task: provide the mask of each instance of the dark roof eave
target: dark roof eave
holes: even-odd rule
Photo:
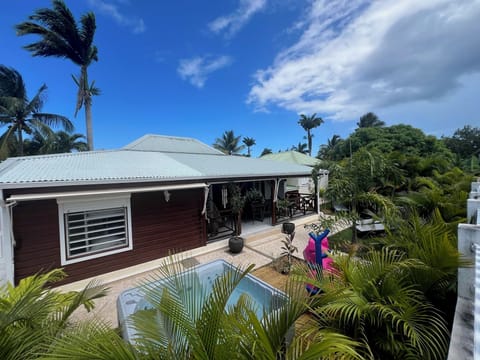
[[[5,189],[36,188],[42,188],[66,186],[84,186],[89,185],[93,186],[98,185],[134,184],[155,183],[169,183],[178,182],[185,183],[202,181],[205,182],[213,182],[234,180],[238,181],[243,180],[286,178],[290,178],[310,176],[312,173],[295,173],[293,174],[265,174],[245,175],[227,176],[223,175],[215,176],[193,177],[175,178],[150,178],[128,179],[114,179],[92,180],[62,181],[47,181],[27,182],[5,183],[0,183],[0,190]]]

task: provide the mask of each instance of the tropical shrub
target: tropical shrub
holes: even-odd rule
[[[385,245],[399,250],[405,253],[408,257],[420,260],[424,266],[412,268],[409,274],[412,285],[422,292],[429,302],[442,312],[449,323],[453,320],[457,285],[457,271],[459,267],[471,266],[466,258],[458,251],[456,228],[445,222],[442,218],[439,210],[436,210],[431,218],[426,220],[420,217],[414,212],[409,215],[403,220],[399,221],[396,228],[388,232],[386,237],[379,239]]]
[[[312,331],[316,329],[329,330],[343,334],[362,344],[357,350],[367,359],[444,359],[448,346],[448,330],[445,321],[438,310],[428,301],[423,292],[413,285],[410,279],[412,269],[419,269],[425,266],[420,260],[408,258],[403,252],[386,247],[379,251],[371,251],[362,259],[350,256],[335,256],[334,261],[337,271],[309,281],[315,286],[322,289],[322,293],[315,295],[315,301],[311,311],[316,318]]]
[[[57,269],[44,274],[38,274],[21,280],[17,287],[8,284],[0,288],[0,359],[32,359],[50,351],[50,345],[63,336],[65,331],[69,330],[72,325],[70,318],[73,312],[81,306],[85,306],[90,311],[93,307],[93,300],[106,295],[106,289],[97,282],[92,282],[80,292],[72,292],[62,293],[51,288],[51,284],[61,280],[66,276],[62,270]]]
[[[355,229],[356,223],[362,214],[367,213],[371,216],[375,216],[383,219],[384,221],[391,218],[396,209],[389,195],[382,195],[379,191],[383,186],[380,179],[387,179],[396,169],[395,165],[389,163],[388,160],[377,151],[370,152],[365,149],[362,149],[355,153],[350,161],[343,161],[330,167],[329,181],[326,193],[327,198],[332,199],[332,202],[337,202],[345,205],[349,211],[339,216],[349,222],[352,229],[352,241],[356,242],[356,233]]]

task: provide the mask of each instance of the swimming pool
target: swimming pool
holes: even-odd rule
[[[228,300],[227,307],[236,304],[242,294],[247,294],[255,305],[255,311],[259,319],[273,312],[281,307],[285,304],[287,297],[284,293],[265,282],[248,273],[241,281]],[[141,286],[124,291],[120,294],[117,300],[117,308],[119,325],[124,339],[131,343],[135,336],[135,330],[127,320],[129,316],[140,310],[148,309],[152,307],[144,296],[144,290]],[[196,281],[200,282],[204,290],[194,296],[208,296],[213,287],[216,278],[236,268],[233,265],[223,260],[217,260],[212,262],[196,266],[197,267],[185,271],[179,276],[194,276]],[[150,285],[161,288],[165,287],[166,283],[173,280],[166,278],[154,282]],[[192,288],[182,290],[185,291],[192,291]]]

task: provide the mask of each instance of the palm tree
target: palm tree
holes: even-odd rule
[[[88,151],[88,146],[86,142],[82,141],[85,137],[84,135],[76,133],[75,135],[64,131],[59,131],[52,133],[42,134],[36,130],[30,139],[26,139],[24,142],[25,153],[29,155],[64,153],[69,153],[73,151]]]
[[[85,136],[77,133],[73,134],[63,131],[56,131],[55,135],[51,153],[68,153],[74,151],[88,151],[88,144],[81,140],[86,138]]]
[[[34,97],[30,100],[28,99],[25,84],[22,77],[19,72],[12,68],[0,65],[0,122],[4,125],[9,125],[7,131],[2,135],[0,145],[0,151],[4,159],[8,154],[8,145],[16,142],[17,148],[17,155],[23,156],[23,133],[31,134],[35,130],[44,133],[52,133],[50,126],[61,126],[68,131],[72,131],[74,127],[68,118],[60,115],[40,112],[43,105],[43,97],[47,88],[45,84],[41,86]]]
[[[98,61],[98,49],[93,43],[96,26],[95,15],[91,12],[82,15],[80,19],[80,26],[78,26],[73,15],[62,0],[52,0],[53,9],[43,8],[35,11],[33,15],[29,16],[29,21],[16,25],[17,35],[28,35],[32,34],[39,35],[42,39],[24,47],[35,56],[67,58],[80,67],[80,73],[79,78],[72,76],[78,87],[75,116],[84,105],[87,134],[88,149],[93,150],[93,136],[91,106],[92,96],[100,94],[99,89],[95,87],[94,81],[89,84],[87,70],[92,61]]]
[[[376,191],[382,179],[395,170],[395,165],[391,164],[378,150],[367,151],[364,147],[355,153],[352,158],[341,162],[331,164],[329,171],[329,180],[326,192],[326,196],[335,202],[344,204],[350,211],[342,216],[350,223],[352,228],[352,241],[356,243],[356,221],[359,220],[360,214],[365,211],[371,212],[387,221],[393,221],[397,213],[397,209],[390,198],[381,194]]]
[[[291,148],[291,150],[299,152],[303,154],[307,154],[308,152],[307,145],[308,144],[299,142],[297,145],[293,145]]]
[[[268,148],[264,148],[260,156],[261,157],[268,154],[272,154],[272,149]]]
[[[412,270],[411,275],[412,282],[417,284],[419,290],[425,294],[426,298],[446,315],[454,315],[455,300],[457,297],[456,290],[457,272],[459,267],[467,267],[471,265],[463,255],[457,250],[457,224],[450,226],[442,217],[439,210],[435,210],[430,218],[424,219],[418,215],[417,210],[408,210],[405,218],[398,221],[393,231],[387,231],[387,235],[378,240],[385,245],[399,250],[406,253],[409,257],[421,260],[424,266]]]
[[[216,149],[219,150],[228,155],[237,154],[244,149],[245,145],[239,145],[240,140],[242,136],[235,136],[233,130],[225,131],[221,138],[217,138],[212,146]]]
[[[362,259],[352,256],[334,256],[334,263],[336,271],[326,276],[319,275],[317,279],[304,279],[323,290],[322,295],[316,295],[313,314],[316,320],[311,330],[328,329],[337,331],[362,343],[360,350],[366,358],[377,359],[444,359],[448,348],[448,330],[445,321],[438,310],[427,300],[422,292],[410,281],[412,272],[421,269],[425,266],[420,260],[407,257],[405,253],[386,247],[379,251],[371,251]]]
[[[321,145],[320,150],[318,155],[321,159],[326,160],[333,160],[332,156],[335,148],[339,143],[341,139],[340,135],[334,134],[331,139],[328,139],[328,141],[326,145]]]
[[[244,137],[242,141],[243,142],[246,147],[247,145],[248,157],[252,156],[251,155],[251,146],[257,145],[256,144],[256,142],[254,138],[246,137]]]
[[[313,135],[311,134],[311,130],[319,126],[324,123],[324,121],[321,117],[317,117],[315,113],[310,116],[307,116],[303,114],[300,115],[300,118],[298,122],[307,133],[308,151],[308,153],[311,157],[312,145],[312,139]]]
[[[68,331],[71,327],[70,317],[75,310],[82,306],[89,310],[93,309],[93,300],[106,295],[106,289],[97,282],[91,282],[81,292],[61,292],[49,288],[52,284],[61,280],[66,276],[62,270],[57,269],[44,274],[40,274],[22,279],[16,287],[10,284],[0,287],[0,359],[29,359],[38,358],[40,352],[47,352],[50,345],[57,339],[61,339],[65,331]]]

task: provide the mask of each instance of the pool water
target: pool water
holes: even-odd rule
[[[227,308],[236,304],[242,295],[248,295],[254,305],[256,315],[260,319],[283,306],[288,298],[284,293],[261,280],[251,274],[247,274],[235,289],[229,299],[227,304]],[[135,331],[130,323],[127,321],[128,317],[137,311],[152,308],[152,305],[144,298],[142,286],[123,291],[117,299],[117,306],[119,325],[125,340],[132,342],[135,336]],[[194,281],[199,281],[203,288],[204,292],[195,294],[196,297],[206,297],[211,291],[215,281],[218,277],[235,268],[233,265],[223,260],[217,260],[212,262],[196,266],[193,270],[193,275],[190,269],[179,275],[182,276],[195,276]],[[163,288],[171,279],[165,278],[148,285]],[[192,295],[193,286],[184,290],[183,296],[187,296]],[[201,305],[203,301],[196,302]]]

